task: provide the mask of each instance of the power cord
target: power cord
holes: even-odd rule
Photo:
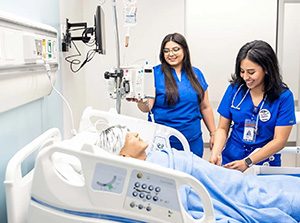
[[[52,89],[60,96],[67,107],[70,113],[71,119],[71,127],[72,125],[71,133],[74,137],[77,133],[76,128],[75,130],[74,119],[73,112],[70,106],[70,105],[66,99],[55,87],[52,82],[51,75],[51,68],[49,64],[47,63],[45,63],[46,72],[50,82]]]
[[[70,69],[73,73],[77,73],[86,63],[91,61],[96,53],[97,52],[93,49],[92,49],[87,52],[85,60],[82,63],[80,59],[75,58],[81,56],[81,54],[74,41],[72,41],[70,42],[74,45],[76,52],[76,54],[65,57],[65,59],[69,64],[70,62]],[[76,69],[75,70],[74,65],[78,65],[79,67]],[[86,43],[87,46],[92,46],[88,44],[93,44],[91,43]]]

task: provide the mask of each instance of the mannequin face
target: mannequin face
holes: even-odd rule
[[[146,157],[146,153],[145,151],[148,146],[148,144],[140,138],[138,133],[134,132],[129,132],[126,134],[125,143],[123,147],[120,152],[120,155],[126,156],[130,157],[144,160]]]

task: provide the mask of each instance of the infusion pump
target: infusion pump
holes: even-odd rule
[[[111,98],[116,99],[118,94],[120,94],[121,98],[132,99],[138,99],[151,98],[155,97],[154,76],[153,69],[147,65],[145,66],[137,65],[133,66],[121,67],[119,71],[110,72],[106,72],[104,76],[107,81],[108,91]],[[118,77],[120,81],[118,81]]]

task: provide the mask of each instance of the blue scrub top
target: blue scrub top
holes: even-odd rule
[[[262,100],[256,108],[254,105],[250,94],[249,92],[241,104],[239,110],[232,107],[238,105],[241,101],[246,92],[242,89],[237,93],[239,86],[235,85],[229,85],[218,108],[218,111],[220,115],[228,119],[232,120],[232,131],[223,152],[223,158],[224,164],[235,160],[244,158],[250,154],[254,150],[263,146],[273,139],[275,127],[278,126],[288,126],[296,124],[295,112],[294,107],[295,109],[293,94],[289,89],[284,90],[279,97],[279,98],[272,102],[266,100],[261,109],[267,109],[271,115],[270,119],[264,122],[258,119],[258,133],[255,142],[247,142],[243,141],[245,119],[257,120],[256,119],[258,112],[263,102]],[[280,155],[275,155],[276,161],[274,165],[280,165]],[[235,93],[236,95],[235,100],[233,100]],[[272,162],[270,162],[271,166]]]
[[[172,127],[178,130],[186,137],[189,142],[201,137],[202,133],[201,128],[200,121],[202,117],[196,92],[192,86],[188,78],[185,70],[182,71],[181,76],[181,82],[178,78],[174,69],[172,69],[172,74],[176,81],[178,88],[179,97],[179,101],[175,105],[171,106],[167,105],[165,101],[166,96],[165,85],[165,80],[164,75],[161,68],[161,64],[154,67],[156,94],[155,103],[152,109],[152,112],[154,115],[155,122],[161,124]],[[197,77],[199,82],[202,87],[205,92],[209,86],[208,85],[201,71],[197,68],[193,67],[193,70]],[[149,120],[151,120],[149,115]]]

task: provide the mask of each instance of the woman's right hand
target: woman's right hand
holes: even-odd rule
[[[221,166],[222,164],[222,156],[223,155],[219,154],[212,152],[211,156],[209,160],[210,163]]]
[[[138,103],[143,101],[143,99],[131,98],[126,98],[126,100],[130,102],[134,102]]]
[[[143,112],[150,112],[153,106],[154,102],[155,99],[153,98],[146,98],[142,99],[134,98],[126,98],[126,100],[132,102],[136,102],[139,109]]]

